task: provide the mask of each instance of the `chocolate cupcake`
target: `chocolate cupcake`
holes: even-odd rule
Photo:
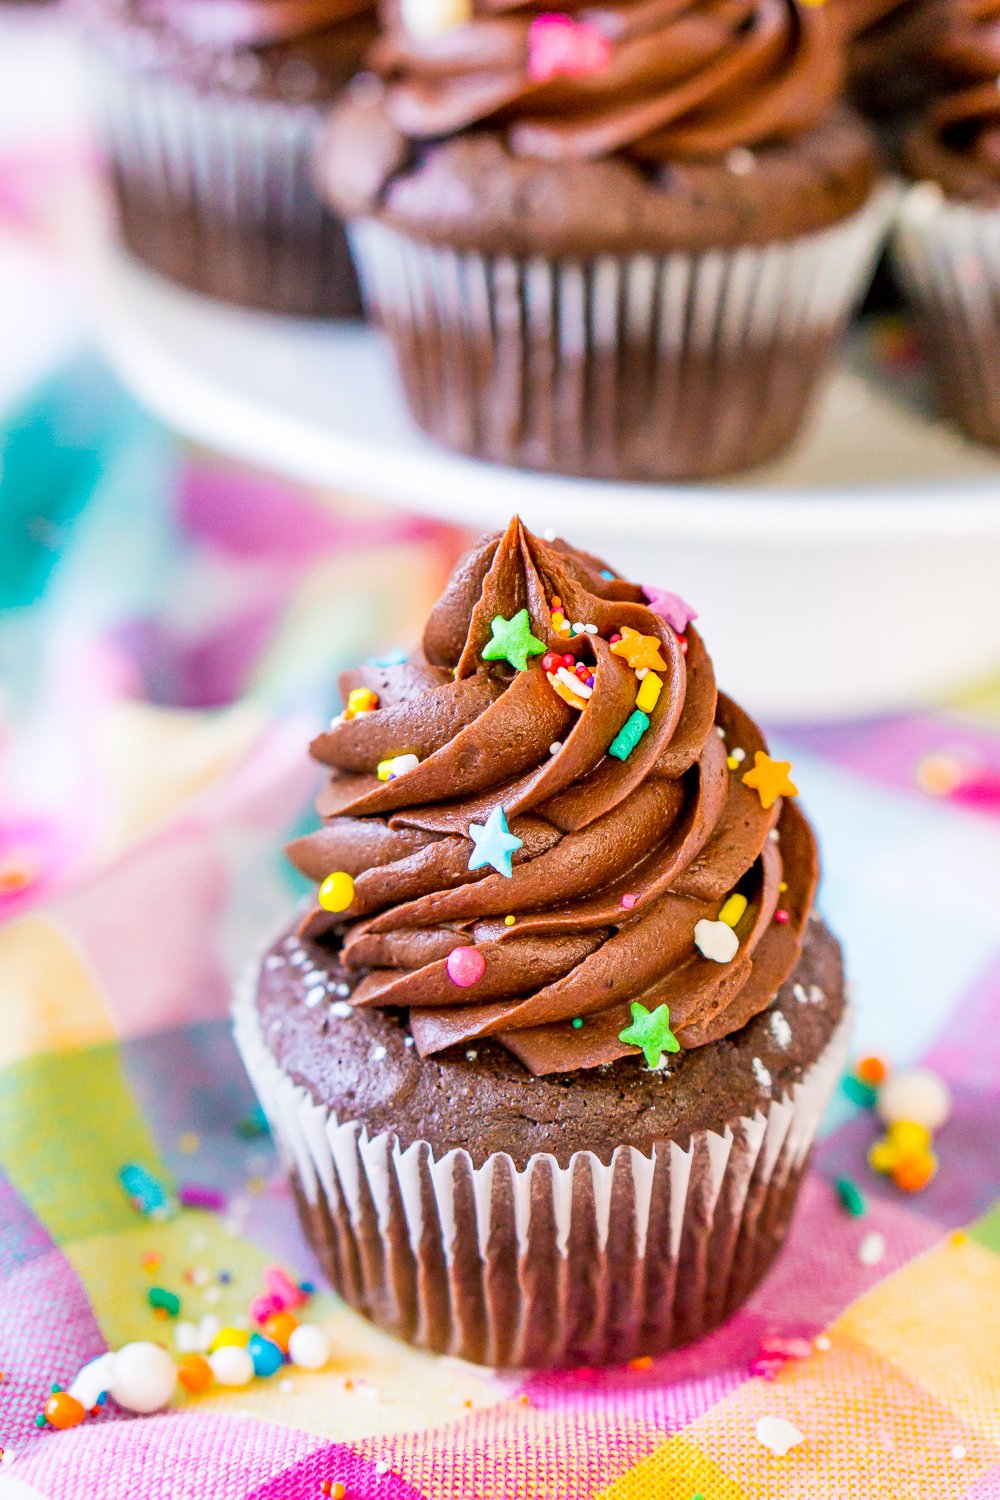
[[[325,114],[346,85],[375,33],[373,0],[78,0],[88,41],[98,125],[124,243],[141,260],[169,278],[211,296],[265,310],[310,316],[359,317],[362,307],[343,225],[316,192],[311,168]]]
[[[934,97],[904,139],[901,162],[913,185],[902,201],[894,244],[895,263],[919,321],[942,409],[972,436],[992,444],[1000,443],[1000,62],[1000,2],[954,0],[948,30],[928,52],[928,75],[934,82]]]
[[[828,0],[830,15],[848,45],[848,95],[859,109],[894,137],[895,130],[906,115],[926,99],[928,80],[926,61],[929,50],[947,23],[951,0]]]
[[[289,846],[294,865],[319,884],[319,904],[272,946],[236,1006],[237,1040],[290,1173],[304,1229],[332,1283],[347,1300],[382,1326],[430,1349],[500,1366],[601,1364],[664,1351],[708,1332],[744,1301],[781,1247],[819,1119],[845,1055],[847,1023],[839,947],[812,910],[818,868],[812,832],[796,805],[788,764],[770,759],[758,727],[716,689],[710,660],[682,599],[634,586],[563,542],[541,543],[515,519],[503,535],[484,538],[458,567],[425,628],[422,648],[401,666],[362,666],[341,679],[347,707],[311,749],[331,773],[319,799],[322,827]]]
[[[339,108],[321,157],[321,186],[351,222],[362,282],[391,338],[412,412],[429,434],[472,455],[530,468],[623,479],[702,478],[759,463],[782,449],[800,428],[849,310],[865,282],[883,226],[872,143],[863,125],[838,108],[843,56],[823,13],[788,0],[741,0],[730,8],[704,0],[641,6],[610,2],[554,14],[532,0],[407,0],[388,8],[368,93]]]

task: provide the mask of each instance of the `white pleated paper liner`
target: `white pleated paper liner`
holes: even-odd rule
[[[819,232],[758,247],[690,253],[603,255],[586,260],[477,254],[422,242],[370,218],[348,226],[365,293],[393,345],[409,403],[418,423],[442,443],[477,456],[525,467],[624,479],[702,478],[759,463],[782,449],[799,431],[850,313],[866,288],[891,215],[895,190],[880,188],[856,214]]]
[[[497,1367],[549,1367],[614,1363],[684,1345],[714,1327],[744,1302],[782,1244],[819,1121],[845,1062],[851,1020],[846,1012],[816,1064],[786,1096],[718,1131],[697,1131],[686,1143],[658,1142],[649,1154],[621,1145],[606,1164],[590,1151],[577,1152],[564,1167],[550,1154],[535,1154],[521,1171],[505,1153],[493,1154],[477,1165],[469,1150],[452,1150],[437,1158],[426,1140],[402,1148],[394,1132],[369,1136],[363,1122],[340,1119],[289,1078],[269,1052],[257,1013],[255,974],[240,991],[234,1007],[235,1038],[294,1188],[304,1229],[330,1281],[345,1299],[377,1323],[419,1346]]]
[[[908,297],[918,315],[942,408],[972,435],[988,442],[1000,444],[1000,210],[949,200],[934,183],[915,183],[902,197],[893,240],[893,259]]]
[[[321,201],[313,181],[313,162],[325,115],[319,104],[244,95],[221,88],[207,89],[106,58],[93,47],[88,55],[90,91],[125,242],[137,257],[166,276],[206,293],[267,310],[310,316],[359,317],[360,296],[343,225]]]

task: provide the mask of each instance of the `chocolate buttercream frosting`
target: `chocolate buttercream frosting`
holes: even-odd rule
[[[362,665],[340,679],[348,709],[310,747],[331,774],[318,800],[323,826],[288,848],[295,866],[324,886],[301,932],[329,946],[356,981],[349,1003],[404,1011],[421,1056],[492,1036],[537,1075],[591,1068],[637,1052],[622,1036],[635,1017],[666,1007],[675,1044],[694,1049],[738,1030],[767,1006],[798,960],[818,876],[813,834],[792,801],[787,769],[769,759],[759,728],[716,688],[711,660],[681,600],[625,582],[599,561],[560,541],[542,542],[515,518],[503,534],[485,537],[458,566],[425,627],[422,648],[399,665]]]
[[[411,140],[438,139],[484,125],[506,130],[512,152],[532,158],[591,160],[619,152],[653,165],[679,159],[717,160],[731,150],[799,137],[824,119],[838,98],[842,81],[842,49],[822,9],[786,0],[630,0],[626,3],[569,3],[556,14],[532,0],[474,0],[466,23],[425,32],[410,21],[420,6],[440,6],[440,0],[413,0],[386,8],[386,34],[372,53],[372,64],[388,84],[387,111],[398,128]]]
[[[913,175],[937,181],[950,195],[994,203],[1000,194],[1000,3],[996,0],[953,0],[944,31],[927,50],[926,70],[935,92],[921,119],[905,143],[904,161]]]

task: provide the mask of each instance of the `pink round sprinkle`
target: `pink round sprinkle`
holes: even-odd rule
[[[447,973],[452,982],[458,986],[464,988],[474,985],[481,979],[486,967],[482,954],[475,947],[463,946],[452,950],[446,962]]]
[[[774,917],[775,921],[780,924],[788,923],[789,918],[789,914],[787,910],[778,908],[775,912]]]
[[[633,909],[639,899],[637,894],[631,893],[626,893],[621,898],[621,905],[625,910],[629,910]]]

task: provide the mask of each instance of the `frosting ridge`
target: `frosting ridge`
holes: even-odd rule
[[[636,1000],[650,1011],[665,1005],[679,1046],[697,1047],[737,1029],[767,1005],[798,959],[817,879],[816,850],[808,825],[791,800],[786,766],[769,758],[757,725],[716,688],[711,661],[692,623],[680,635],[639,588],[563,542],[542,543],[515,517],[503,535],[484,538],[460,564],[426,624],[422,648],[399,666],[362,666],[342,675],[346,711],[310,748],[331,774],[318,800],[324,826],[289,846],[294,864],[310,878],[322,882],[335,871],[349,876],[350,905],[311,911],[303,931],[339,944],[342,962],[358,977],[351,1004],[404,1008],[421,1055],[493,1035],[537,1075],[593,1067],[637,1051],[621,1038]],[[476,950],[473,982],[454,978],[458,950]],[[676,623],[675,604],[650,592]],[[718,959],[720,935],[731,958]]]

